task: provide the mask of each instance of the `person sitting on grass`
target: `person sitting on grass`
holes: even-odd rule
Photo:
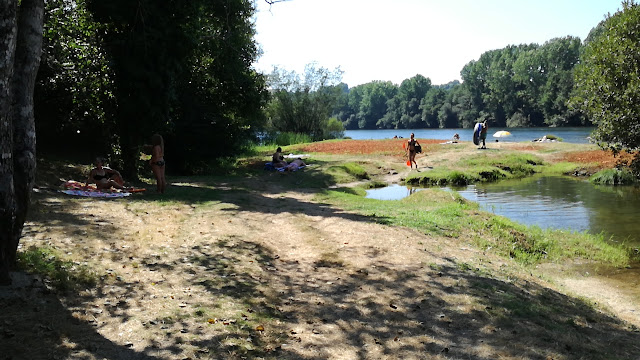
[[[306,164],[301,158],[297,158],[299,159],[296,159],[290,163],[285,167],[285,171],[293,172],[294,171],[298,170],[300,167],[305,166],[306,166]]]
[[[98,190],[102,190],[114,188],[119,189],[124,189],[124,180],[119,172],[108,167],[104,166],[104,159],[100,157],[97,157],[94,162],[95,166],[90,172],[85,187],[88,187],[90,183],[95,183]]]
[[[284,156],[282,155],[282,151],[281,147],[277,147],[276,151],[272,156],[272,164],[274,168],[280,168],[285,167],[289,164],[284,160]]]

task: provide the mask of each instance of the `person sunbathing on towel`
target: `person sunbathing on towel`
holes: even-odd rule
[[[120,189],[124,189],[124,181],[122,177],[119,172],[108,167],[104,167],[104,159],[98,156],[95,160],[95,166],[90,172],[86,184],[87,188],[90,183],[95,183],[98,190],[109,189],[113,188]]]
[[[290,163],[285,167],[285,171],[289,171],[292,172],[297,170],[302,166],[306,166],[306,165],[302,159],[298,158],[299,159],[296,159]]]

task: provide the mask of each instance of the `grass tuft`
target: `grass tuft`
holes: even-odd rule
[[[636,177],[627,169],[619,169],[616,168],[612,169],[608,169],[602,170],[593,175],[590,179],[591,183],[602,185],[627,185],[637,183]]]
[[[49,247],[31,247],[25,251],[18,253],[17,259],[19,268],[28,272],[41,275],[55,287],[60,290],[69,290],[81,288],[94,287],[97,283],[98,276],[89,270],[88,266],[77,264],[71,261],[63,259],[57,251]]]

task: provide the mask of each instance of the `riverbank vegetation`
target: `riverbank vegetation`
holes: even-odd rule
[[[628,185],[635,184],[639,181],[633,174],[630,170],[624,169],[615,168],[613,169],[608,169],[602,170],[595,174],[589,180],[595,184],[610,185]]]

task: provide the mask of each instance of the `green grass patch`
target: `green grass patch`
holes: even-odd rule
[[[360,165],[354,162],[347,162],[336,165],[332,165],[327,168],[326,172],[334,177],[337,183],[344,183],[356,180],[360,180],[369,179],[369,176],[366,170]]]
[[[363,187],[367,189],[374,189],[383,188],[389,185],[387,183],[382,181],[378,181],[374,180],[374,181],[367,182]]]
[[[41,275],[55,287],[60,290],[69,290],[81,288],[94,287],[97,283],[98,278],[96,274],[91,271],[87,265],[78,264],[63,258],[61,254],[53,248],[47,247],[31,247],[17,254],[17,260],[19,268],[30,273]]]
[[[627,249],[623,246],[613,245],[607,242],[604,236],[549,229],[542,229],[536,226],[527,226],[516,223],[506,218],[498,216],[488,216],[481,229],[480,235],[476,239],[477,244],[481,247],[486,249],[490,248],[502,255],[513,258],[521,263],[529,265],[545,261],[554,262],[577,258],[585,259],[607,263],[616,266],[624,266],[628,264],[630,257]]]
[[[463,198],[455,192],[450,192],[437,189],[426,189],[400,200],[385,201],[365,198],[353,192],[337,189],[333,191],[327,191],[318,196],[319,200],[371,217],[374,222],[413,228],[429,235],[452,237],[467,235],[475,240],[476,245],[483,249],[492,251],[502,256],[512,258],[522,264],[529,265],[545,262],[555,262],[578,258],[602,262],[616,266],[624,266],[628,264],[632,255],[624,246],[611,244],[602,236],[547,229],[519,224],[506,218],[478,210],[478,205]]]
[[[543,164],[542,160],[535,156],[527,154],[506,154],[501,156],[481,155],[464,159],[448,167],[437,168],[431,171],[426,171],[410,174],[404,181],[409,184],[418,184],[428,186],[436,185],[441,186],[449,185],[456,186],[463,186],[477,182],[492,182],[508,178],[520,178],[528,176],[540,171]]]
[[[575,172],[580,168],[579,164],[568,162],[560,162],[558,163],[550,164],[543,167],[540,172],[547,175],[560,175],[571,174]]]
[[[605,185],[627,185],[634,184],[638,182],[637,178],[632,174],[630,170],[626,169],[619,169],[616,168],[612,169],[608,169],[602,170],[598,172],[590,177],[590,182],[594,184]]]
[[[459,236],[467,223],[465,210],[477,208],[477,205],[469,202],[460,197],[457,193],[448,192],[437,189],[426,189],[401,200],[383,201],[365,198],[350,191],[335,189],[317,196],[319,200],[329,202],[349,210],[354,210],[371,217],[375,221],[379,223],[416,228],[428,234],[436,234],[451,237]]]

